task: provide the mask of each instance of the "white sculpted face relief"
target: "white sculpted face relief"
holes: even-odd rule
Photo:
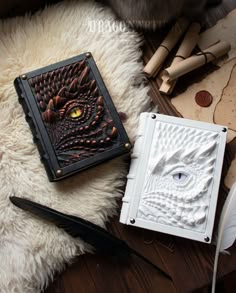
[[[200,129],[162,122],[158,122],[155,129],[154,136],[151,147],[151,154],[149,158],[148,167],[144,182],[144,186],[138,209],[137,218],[146,219],[160,224],[164,224],[186,229],[193,229],[198,232],[205,232],[207,216],[209,208],[211,192],[212,187],[217,146],[219,141],[219,134]]]

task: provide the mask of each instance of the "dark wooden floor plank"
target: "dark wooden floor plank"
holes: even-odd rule
[[[128,227],[122,224],[118,224],[119,233],[121,238],[125,240],[130,246],[142,254],[165,272],[169,273],[168,269],[162,261],[160,256],[155,249],[154,244],[152,240],[156,233],[154,232],[136,228],[134,227]],[[175,288],[172,282],[163,276],[158,272],[151,266],[145,263],[141,260],[134,256],[133,256],[131,260],[132,266],[136,268],[139,281],[143,283],[142,287],[145,288],[145,292],[155,292],[155,287],[157,292],[163,292],[163,290],[168,289],[168,292],[176,292]]]
[[[50,289],[46,290],[46,292],[60,293],[79,293],[77,292],[84,293],[95,293],[99,292],[91,276],[86,264],[86,260],[89,256],[84,256],[79,257],[79,259],[69,266],[62,275],[57,276],[54,282],[50,288]],[[79,292],[78,290],[79,287]]]

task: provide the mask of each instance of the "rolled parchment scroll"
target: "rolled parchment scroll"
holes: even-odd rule
[[[191,53],[195,47],[199,39],[199,34],[201,27],[199,23],[192,23],[187,32],[182,42],[170,67],[171,67],[181,62],[191,55]],[[175,80],[171,80],[173,81],[167,80],[163,81],[159,90],[163,93],[167,94],[171,94],[177,81],[177,79]]]
[[[150,77],[155,76],[159,71],[160,70],[163,63],[169,54],[169,53],[173,48],[184,33],[189,25],[189,21],[183,18],[182,18],[177,21],[168,34],[157,50],[152,57],[145,67],[144,72]]]
[[[169,81],[174,80],[185,74],[206,64],[207,63],[212,61],[228,53],[231,47],[229,43],[225,41],[220,41],[220,42],[212,46],[207,49],[196,54],[174,65],[167,68],[163,71],[162,78],[165,81]]]

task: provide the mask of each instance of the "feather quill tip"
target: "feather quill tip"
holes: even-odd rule
[[[160,273],[170,280],[173,280],[169,275],[142,255],[135,250],[129,247],[126,242],[116,237],[102,228],[88,221],[78,217],[70,215],[64,214],[58,211],[48,207],[26,199],[13,196],[9,198],[11,202],[18,207],[54,224],[65,231],[71,236],[75,238],[79,237],[81,239],[100,252],[104,252],[107,254],[121,256],[127,256],[131,254],[135,255],[156,269]]]

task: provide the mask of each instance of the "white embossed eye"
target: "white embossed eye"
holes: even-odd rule
[[[173,179],[177,182],[182,183],[186,181],[188,177],[188,175],[182,172],[177,172],[173,174],[172,175]]]

